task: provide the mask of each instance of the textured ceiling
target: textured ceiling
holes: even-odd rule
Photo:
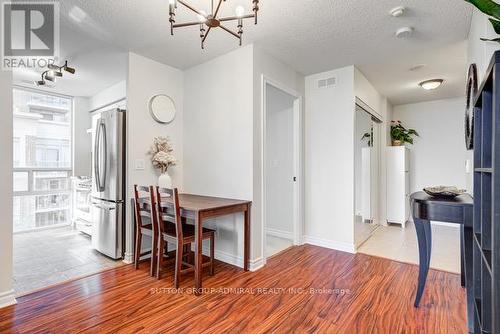
[[[305,75],[354,64],[358,66],[373,84],[395,104],[463,95],[464,79],[466,67],[466,47],[463,42],[467,37],[473,8],[460,0],[262,0],[259,23],[256,27],[247,20],[244,29],[244,44],[255,42],[275,56]],[[169,35],[168,14],[168,0],[65,0],[61,2],[63,28],[68,27],[82,35],[90,36],[99,48],[105,45],[107,49],[129,50],[181,69],[185,69],[238,48],[236,39],[219,29],[213,31],[207,40],[205,51],[200,49],[199,32],[197,27],[177,29],[174,38]],[[440,76],[447,81],[442,88],[429,94],[415,86],[418,81]],[[232,15],[237,4],[243,4],[249,13],[252,0],[228,0],[223,4],[222,15]],[[396,39],[394,32],[403,25],[415,27],[415,35],[409,39]],[[409,9],[403,17],[393,18],[388,13],[390,9],[403,4]],[[195,16],[186,9],[180,7],[177,17],[178,22],[196,20]],[[186,0],[192,4],[207,11],[210,0]],[[428,65],[419,71],[411,72],[409,68],[421,63]],[[75,9],[79,19],[74,18]]]

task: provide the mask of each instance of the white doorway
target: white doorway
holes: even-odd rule
[[[295,92],[281,85],[264,78],[263,83],[263,133],[262,137],[263,145],[263,253],[265,258],[273,256],[294,245],[299,245],[301,238],[301,178],[302,173],[301,162],[302,133],[301,110],[301,97]]]

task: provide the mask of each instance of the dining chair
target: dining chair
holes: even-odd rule
[[[142,186],[134,185],[135,213],[135,240],[134,263],[135,269],[137,269],[141,256],[151,254],[150,267],[150,275],[155,276],[156,256],[154,250],[157,250],[156,215],[156,209],[154,191],[153,186]],[[152,250],[141,253],[142,239],[144,235],[151,240]],[[144,222],[142,218],[146,218],[148,221]],[[147,203],[148,199],[150,203]]]
[[[191,249],[190,245],[195,241],[195,226],[182,223],[178,192],[177,188],[171,189],[156,187],[156,193],[158,210],[158,222],[159,238],[158,243],[157,278],[160,279],[163,260],[163,255],[166,242],[176,244],[176,252],[174,278],[174,287],[179,288],[180,275],[185,273],[194,272],[195,269],[193,264],[183,260],[185,257],[185,251],[189,251],[189,255]],[[210,268],[210,275],[214,275],[214,249],[215,231],[207,228],[202,228],[202,240],[210,240],[210,260],[202,265],[201,270],[209,265]],[[188,268],[183,269],[183,265]],[[169,221],[174,224],[168,224]]]

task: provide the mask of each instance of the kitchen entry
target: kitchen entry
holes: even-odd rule
[[[100,245],[96,245],[96,226],[95,211],[92,207],[95,181],[92,165],[97,146],[92,145],[95,132],[92,128],[90,110],[79,110],[79,114],[75,114],[76,101],[72,97],[23,88],[13,88],[13,176],[14,180],[13,207],[14,214],[13,225],[14,236],[13,243],[14,290],[17,296],[59,283],[123,265],[121,254],[111,253],[104,255]],[[108,168],[117,168],[112,158],[106,161]],[[107,235],[108,240],[118,240],[118,234],[112,236]],[[101,151],[107,150],[101,146]],[[112,140],[109,136],[105,140]]]

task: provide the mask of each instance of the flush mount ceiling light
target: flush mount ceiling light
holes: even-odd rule
[[[209,15],[204,10],[199,10],[188,4],[187,1],[181,0],[169,0],[169,21],[171,25],[171,35],[174,35],[174,28],[179,28],[183,27],[199,25],[201,42],[201,48],[204,49],[204,44],[212,28],[220,28],[237,38],[240,46],[242,45],[243,23],[243,19],[254,18],[255,25],[257,22],[257,16],[259,9],[259,0],[252,0],[254,13],[245,15],[245,10],[243,6],[236,7],[235,12],[235,16],[227,17],[218,17],[222,2],[227,0],[219,0],[217,6],[213,6],[215,0],[211,0],[211,11]],[[182,5],[197,15],[198,21],[176,24],[175,17],[178,4]],[[237,21],[237,32],[232,31],[223,25],[222,22]],[[204,28],[208,26],[208,30]]]
[[[441,86],[444,81],[443,79],[434,79],[430,80],[424,81],[418,84],[425,90],[434,90]]]
[[[398,38],[410,38],[414,31],[414,28],[410,27],[403,27],[399,29],[396,32],[395,36]]]
[[[405,11],[405,7],[399,6],[394,8],[390,11],[390,15],[394,17],[399,17],[403,16]]]
[[[48,66],[48,70],[44,71],[41,75],[41,80],[33,82],[38,86],[44,86],[46,85],[46,81],[54,82],[56,81],[56,77],[63,77],[63,71],[67,72],[71,74],[73,74],[77,71],[73,68],[68,66],[68,61],[65,61],[64,65],[60,66],[58,66],[54,64],[49,64]]]

